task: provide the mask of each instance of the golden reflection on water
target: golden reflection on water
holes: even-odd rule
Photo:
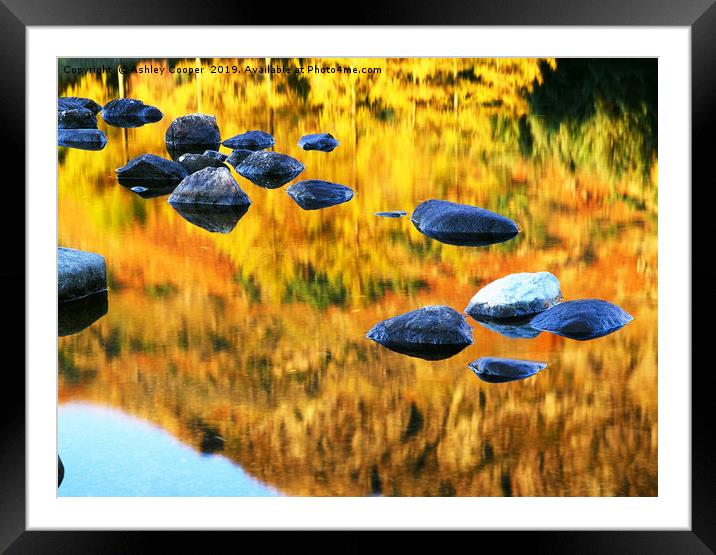
[[[600,103],[594,115],[549,130],[528,99],[550,67],[535,60],[344,60],[345,64],[383,67],[381,75],[272,77],[238,75],[128,76],[125,94],[162,109],[163,121],[127,131],[99,123],[109,139],[103,152],[59,149],[59,244],[105,255],[111,288],[108,314],[81,333],[59,339],[60,403],[79,400],[108,405],[161,426],[198,450],[208,429],[225,439],[222,452],[258,479],[288,495],[649,496],[657,495],[657,233],[656,160],[639,156],[643,136],[633,132],[638,115],[609,113]],[[301,160],[307,168],[298,179],[322,179],[344,184],[357,191],[352,202],[312,213],[300,210],[282,189],[263,190],[233,173],[254,204],[230,235],[212,234],[185,221],[161,198],[144,200],[116,183],[114,170],[144,152],[167,156],[162,138],[173,118],[200,110],[217,117],[223,139],[251,128],[273,133],[277,150]],[[388,351],[362,336],[377,321],[427,304],[445,304],[461,311],[480,286],[510,272],[549,270],[559,278],[565,298],[603,298],[623,307],[636,319],[617,333],[584,343],[544,333],[532,340],[506,338],[473,322],[475,344],[447,361],[427,362]],[[523,231],[513,241],[480,249],[444,245],[419,234],[408,221],[373,217],[373,211],[411,210],[429,197],[488,207],[517,221]],[[527,380],[503,384],[483,383],[466,366],[481,355],[549,361],[548,369]],[[119,95],[107,78],[87,77],[61,88],[60,94],[90,97],[101,104]],[[304,152],[295,144],[302,134],[329,131],[342,143],[333,153]],[[526,151],[518,132],[531,124],[531,150]],[[228,62],[263,65],[263,60]]]

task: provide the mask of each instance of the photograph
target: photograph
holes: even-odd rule
[[[658,214],[658,58],[465,58],[461,57],[347,58],[57,58],[57,497],[659,497],[658,406]]]

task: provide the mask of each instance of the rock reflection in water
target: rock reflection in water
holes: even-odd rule
[[[88,327],[107,313],[108,309],[108,298],[107,291],[102,291],[74,301],[59,303],[58,308],[58,336],[68,336],[79,332]]]
[[[180,203],[170,203],[173,208],[187,221],[210,232],[215,232],[225,234],[230,233],[249,210],[250,206],[249,204],[233,206],[211,205]]]

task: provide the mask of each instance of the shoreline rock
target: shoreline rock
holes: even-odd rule
[[[58,247],[58,303],[81,299],[95,293],[107,291],[107,284],[106,265],[104,257],[96,253],[61,247]]]

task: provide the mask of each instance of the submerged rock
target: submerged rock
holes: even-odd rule
[[[525,379],[533,375],[547,367],[547,363],[513,359],[490,357],[483,357],[470,363],[468,366],[482,381],[493,383],[501,383]]]
[[[540,335],[541,331],[531,327],[530,322],[534,316],[530,315],[522,318],[496,319],[477,317],[473,317],[480,325],[503,336],[511,338],[527,339],[531,339]]]
[[[569,338],[579,340],[587,340],[605,336],[618,330],[634,319],[632,316],[619,307],[606,301],[597,299],[583,299],[560,303],[534,317],[530,324],[534,328],[541,331],[546,331]]]
[[[316,134],[310,134],[302,136],[298,143],[298,146],[307,151],[314,150],[325,152],[330,152],[336,148],[340,143],[329,133],[320,133]]]
[[[258,130],[252,130],[232,137],[223,141],[223,146],[233,149],[244,149],[254,151],[259,151],[273,146],[275,142],[273,136],[268,133]]]
[[[543,272],[510,274],[488,284],[477,292],[470,301],[465,312],[476,318],[514,318],[537,314],[558,303],[562,296],[558,279],[550,272]]]
[[[190,174],[194,173],[202,169],[209,167],[225,168],[226,166],[222,161],[214,157],[203,154],[186,153],[177,158],[177,163],[181,164],[186,170]]]
[[[162,112],[156,107],[144,104],[142,101],[135,99],[122,98],[109,101],[102,109],[102,117],[107,124],[119,127],[128,128],[139,127],[148,123],[154,123],[160,121],[163,117]]]
[[[215,150],[206,150],[202,155],[207,156],[223,162],[227,160],[228,156]]]
[[[174,206],[186,204],[222,205],[227,206],[250,205],[251,201],[233,177],[228,168],[216,168],[210,167],[198,171],[185,178],[176,188],[167,201]]]
[[[132,187],[139,186],[149,188],[167,187],[172,185],[176,185],[184,179],[188,174],[187,170],[180,164],[176,162],[151,154],[144,154],[131,160],[115,171],[119,182],[125,186]]]
[[[59,304],[58,309],[58,336],[66,336],[78,333],[88,327],[107,313],[108,309],[108,298],[107,291],[102,291],[80,299]]]
[[[58,129],[58,145],[66,147],[84,150],[98,151],[103,149],[107,143],[107,139],[104,133],[98,129]]]
[[[232,153],[225,161],[233,167],[237,168],[239,164],[255,152],[247,149],[234,149]]]
[[[64,466],[58,454],[58,487],[60,486],[64,478],[65,471]]]
[[[447,244],[462,246],[484,246],[506,241],[516,236],[519,230],[515,222],[503,216],[483,208],[440,200],[429,200],[418,205],[410,218],[417,230],[427,236]]]
[[[320,180],[305,180],[297,183],[289,187],[286,191],[291,198],[304,210],[312,210],[324,208],[347,202],[353,198],[354,191],[348,187],[342,185]]]
[[[129,189],[138,194],[144,193],[150,190],[146,187],[142,186],[135,186]]]
[[[58,302],[62,303],[82,298],[107,289],[106,266],[104,257],[99,254],[66,248],[58,247]]]
[[[400,210],[396,211],[391,211],[377,212],[373,214],[375,216],[389,218],[400,218],[407,215],[407,212]]]
[[[76,109],[80,108],[89,110],[96,115],[102,110],[102,106],[93,100],[87,98],[77,97],[60,97],[58,100],[58,111]]]
[[[394,351],[411,356],[432,360],[439,360],[451,357],[473,343],[472,330],[462,315],[449,306],[427,306],[380,322],[366,333],[366,337]]]
[[[83,108],[77,108],[73,109],[63,110],[58,111],[58,129],[97,129],[97,120],[95,114],[90,110]]]
[[[170,155],[174,160],[185,153],[203,153],[206,149],[218,150],[220,143],[220,134],[215,116],[194,113],[176,118],[170,125],[165,134],[165,144]]]
[[[270,189],[281,187],[296,177],[304,170],[304,166],[297,160],[287,155],[274,152],[255,152],[244,160],[236,169],[239,174],[258,186]]]
[[[187,221],[210,232],[216,232],[224,234],[230,233],[236,226],[241,218],[249,211],[250,204],[232,206],[197,204],[190,204],[172,203],[173,208]]]

